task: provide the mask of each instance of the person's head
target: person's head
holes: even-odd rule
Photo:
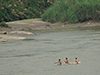
[[[61,59],[58,60],[61,61]]]
[[[75,59],[77,59],[76,57]]]
[[[67,57],[66,60],[68,59]]]

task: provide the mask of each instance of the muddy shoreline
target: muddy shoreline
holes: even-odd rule
[[[79,28],[87,28],[96,27],[100,27],[100,22],[89,21],[81,23],[70,24],[65,22],[66,23],[57,22],[59,23],[51,23],[42,21],[40,18],[35,18],[37,19],[32,19],[22,20],[10,22],[7,22],[7,24],[12,28],[6,28],[0,27],[0,32],[7,32],[5,34],[1,33],[0,34],[0,41],[4,42],[8,40],[12,40],[10,39],[16,40],[25,39],[25,37],[20,37],[23,35],[33,35],[35,34],[30,32],[30,31],[39,30],[47,30],[60,29],[64,29]],[[13,33],[14,34],[11,33],[12,31]],[[6,37],[8,38],[5,38]]]

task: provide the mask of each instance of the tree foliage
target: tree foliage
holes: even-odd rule
[[[49,3],[48,0],[0,0],[0,22],[4,21],[8,22],[9,21],[22,20],[23,19],[34,18],[41,17],[41,15],[47,8],[48,7],[51,5],[51,0]]]
[[[100,20],[100,0],[55,0],[55,2],[53,3],[54,4],[49,7],[51,8],[48,8],[46,12],[43,14],[42,14],[41,18],[42,16],[42,20],[46,21],[55,22],[61,21],[62,22],[68,21],[71,22],[81,22],[89,20]]]

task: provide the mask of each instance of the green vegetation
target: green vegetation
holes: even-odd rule
[[[24,19],[35,18],[39,17],[37,18],[41,17],[41,14],[44,13],[44,12],[47,8],[48,7],[53,3],[49,1],[48,3],[48,0],[0,0],[0,22],[4,21],[8,22],[9,21],[21,20]]]
[[[20,20],[25,19],[38,18],[42,17],[43,22],[44,21],[55,22],[75,22],[73,23],[78,22],[83,22],[89,20],[95,20],[99,21],[100,19],[100,0],[0,0],[0,22],[5,21],[5,22],[12,21]],[[47,8],[47,12],[46,10]]]
[[[60,22],[58,21],[63,22],[67,22],[65,21],[73,23],[79,22],[83,22],[89,20],[100,20],[100,0],[55,0],[55,2],[49,7],[51,8],[48,8],[46,12],[41,16],[43,21],[56,22]]]
[[[5,21],[3,21],[0,23],[0,27],[5,27],[10,28],[8,25],[8,23],[7,25]]]

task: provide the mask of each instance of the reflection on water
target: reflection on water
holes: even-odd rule
[[[69,29],[65,30],[58,30],[34,32],[37,34],[33,36],[28,36],[26,40],[16,40],[5,42],[0,43],[0,75],[66,75],[64,74],[71,75],[99,75],[100,73],[100,64],[99,66],[100,59],[99,61],[100,53],[100,30],[94,30],[87,29],[89,30],[83,29]],[[57,61],[58,61],[59,58],[61,58],[63,64],[66,57],[68,57],[70,62],[73,62],[75,57],[77,57],[81,62],[81,64],[75,65],[66,65],[58,66],[53,63]]]

